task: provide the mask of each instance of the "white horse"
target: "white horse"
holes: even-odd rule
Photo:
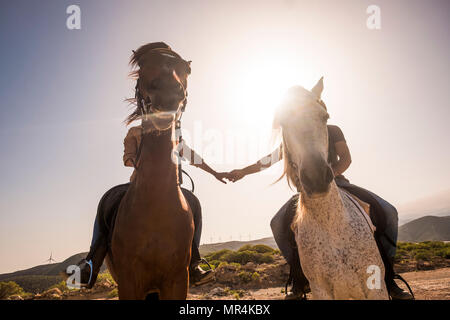
[[[373,226],[358,202],[344,191],[338,188],[333,178],[333,173],[328,163],[328,140],[327,121],[329,117],[326,109],[320,100],[323,89],[323,79],[310,91],[298,86],[292,87],[288,92],[286,99],[279,109],[275,118],[274,127],[281,129],[283,154],[285,163],[285,173],[289,182],[295,185],[300,192],[296,215],[292,225],[296,238],[302,269],[310,284],[313,299],[389,299],[384,279],[384,265],[373,235]]]

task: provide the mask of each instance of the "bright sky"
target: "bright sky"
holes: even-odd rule
[[[133,96],[134,83],[127,77],[130,51],[148,42],[164,41],[187,60],[192,60],[192,74],[189,80],[189,101],[183,124],[186,139],[217,170],[229,170],[249,164],[272,150],[269,144],[272,112],[284,90],[295,83],[311,88],[321,76],[325,77],[324,99],[331,115],[330,123],[339,125],[344,132],[354,160],[346,175],[354,183],[369,189],[396,205],[449,189],[450,170],[449,127],[450,75],[449,53],[450,2],[446,0],[267,1],[263,0],[201,1],[75,1],[81,7],[81,30],[68,30],[66,9],[73,1],[2,1],[0,12],[1,72],[0,144],[3,154],[0,160],[0,273],[42,264],[53,251],[53,257],[60,261],[75,253],[88,250],[98,201],[107,189],[128,180],[131,170],[122,165],[123,139],[128,129],[122,123],[129,110],[123,99]],[[203,210],[203,243],[271,236],[269,220],[292,194],[285,181],[271,186],[282,170],[279,163],[273,170],[248,177],[235,184],[223,185],[207,174],[189,166],[184,167],[194,179]],[[366,25],[368,6],[373,4],[381,7],[381,30],[369,30]]]

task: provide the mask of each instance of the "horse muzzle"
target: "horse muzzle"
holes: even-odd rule
[[[333,172],[328,164],[321,158],[317,159],[313,159],[309,161],[304,161],[300,169],[300,180],[303,188],[306,193],[310,196],[314,195],[325,194],[329,191],[330,185],[334,178]]]

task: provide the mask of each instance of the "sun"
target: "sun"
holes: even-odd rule
[[[300,68],[300,61],[296,61],[292,59],[284,59],[281,57],[268,57],[256,59],[239,66],[233,91],[230,98],[234,101],[235,111],[239,117],[243,117],[248,125],[252,127],[271,127],[275,110],[283,98],[287,90],[294,85],[303,85],[303,83],[308,77],[309,73],[305,73],[305,68]]]

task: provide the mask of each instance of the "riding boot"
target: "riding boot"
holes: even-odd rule
[[[394,270],[394,258],[389,257],[381,241],[382,233],[375,231],[374,236],[382,258],[385,268],[385,279],[386,287],[390,296],[394,300],[412,300],[415,298],[411,294],[405,291],[396,284],[394,278],[399,277]]]
[[[86,257],[86,258],[81,260],[77,265],[80,269],[80,281],[79,285],[89,289],[93,287],[96,281],[99,272],[103,263],[103,261],[107,253],[107,245],[105,239],[99,238],[95,243],[90,249],[90,251]]]
[[[192,254],[191,261],[189,268],[189,280],[191,286],[197,286],[205,284],[214,281],[215,279],[214,273],[211,268],[205,271],[200,266],[200,262],[205,261],[209,265],[205,260],[201,259],[200,255],[199,250],[193,242],[192,250]]]
[[[414,300],[414,296],[408,292],[404,291],[403,289],[399,287],[394,279],[398,278],[403,281],[405,280],[395,273],[394,268],[393,270],[394,263],[393,259],[390,259],[390,261],[386,266],[386,275],[385,279],[388,292],[392,300]]]

